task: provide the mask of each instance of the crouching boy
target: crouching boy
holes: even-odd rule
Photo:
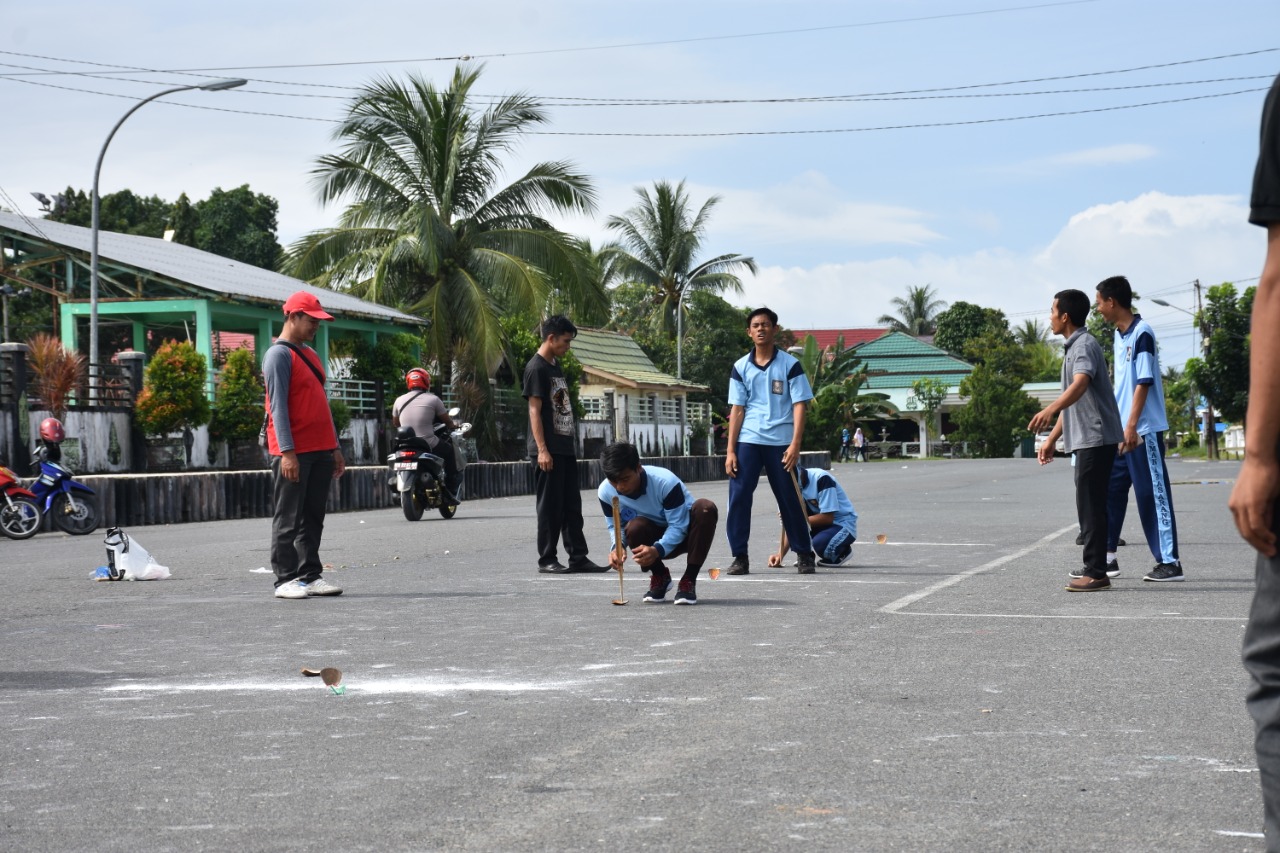
[[[599,459],[606,481],[599,486],[598,495],[609,532],[613,535],[612,497],[619,497],[624,544],[642,571],[650,573],[650,586],[642,601],[648,603],[662,602],[671,586],[671,573],[664,560],[687,554],[687,563],[674,598],[674,604],[696,605],[696,580],[714,537],[718,519],[718,509],[714,503],[705,499],[694,500],[684,483],[668,469],[652,465],[641,466],[636,446],[624,441],[607,446]],[[620,571],[626,555],[610,549],[610,567]]]
[[[857,514],[849,498],[833,475],[821,469],[797,467],[799,481],[818,565],[839,566],[847,561],[857,536]],[[780,566],[787,547],[784,534],[783,554],[771,554],[768,563],[771,567]]]

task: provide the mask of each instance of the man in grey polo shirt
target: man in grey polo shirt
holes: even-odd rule
[[[1092,303],[1084,292],[1075,289],[1057,292],[1051,310],[1050,326],[1053,332],[1065,337],[1062,372],[1062,395],[1033,417],[1027,428],[1033,432],[1044,430],[1061,414],[1038,454],[1041,465],[1051,463],[1057,438],[1064,437],[1065,450],[1074,455],[1077,511],[1084,540],[1082,570],[1074,571],[1066,590],[1074,592],[1106,591],[1111,585],[1107,574],[1106,551],[1108,530],[1107,499],[1111,470],[1124,433],[1102,349],[1096,339],[1084,328]]]

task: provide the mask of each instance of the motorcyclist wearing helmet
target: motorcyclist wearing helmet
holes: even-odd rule
[[[456,424],[449,416],[441,399],[430,391],[431,378],[427,370],[416,366],[406,373],[405,380],[408,391],[396,399],[392,408],[393,422],[396,427],[407,426],[413,428],[415,435],[426,440],[432,452],[442,457],[446,473],[446,488],[452,495],[457,496],[458,475],[457,463],[448,431],[442,438],[435,434],[436,423],[443,423],[450,432],[456,428]]]
[[[52,417],[42,420],[39,429],[39,439],[32,459],[38,462],[44,460],[58,464],[61,460],[61,452],[60,445],[65,439],[65,431],[63,425],[58,419]]]

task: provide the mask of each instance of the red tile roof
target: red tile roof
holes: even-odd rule
[[[848,348],[877,339],[888,332],[888,328],[876,327],[874,328],[837,329],[796,329],[790,330],[795,334],[797,345],[802,345],[806,336],[812,335],[820,349],[824,350],[837,343],[838,338],[844,337],[844,346]]]

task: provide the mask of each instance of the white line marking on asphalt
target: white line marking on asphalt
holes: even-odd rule
[[[1078,525],[1073,524],[1045,536],[1028,546],[1016,552],[998,558],[982,565],[948,577],[921,590],[898,599],[879,609],[886,613],[899,613],[904,608],[919,601],[936,592],[959,583],[970,577],[990,570],[1027,555],[1064,534],[1077,529]]]
[[[918,541],[877,543],[871,539],[867,541],[858,541],[854,543],[857,546],[870,546],[881,547],[892,546],[896,547],[909,546],[950,547],[973,547],[990,548],[995,546],[990,543],[954,542],[922,542]]]
[[[1132,621],[1231,621],[1243,623],[1248,620],[1246,616],[1227,617],[1199,616],[1135,615],[1105,615],[1083,614],[1076,615],[1048,614],[971,613],[951,612],[922,612],[909,611],[898,615],[949,617],[964,617],[1022,619],[1099,620]]]
[[[1264,833],[1258,832],[1233,831],[1223,830],[1214,830],[1215,833],[1222,836],[1232,837],[1255,838],[1259,838],[1260,839],[1265,837]]]
[[[1033,619],[1143,621],[1245,621],[1245,616],[1186,616],[1170,613],[1156,615],[1034,614],[934,612],[903,611],[909,606],[936,592],[959,583],[968,578],[985,572],[1027,555],[1064,534],[1078,529],[1078,525],[1072,524],[1046,536],[1019,551],[1001,557],[982,565],[948,577],[919,591],[900,598],[880,608],[881,612],[903,615],[943,617],[961,617],[997,619]]]
[[[614,679],[658,676],[665,675],[665,670],[608,674],[591,680],[574,680],[539,682],[460,680],[455,681],[436,678],[364,679],[346,686],[348,693],[362,693],[374,695],[408,694],[415,695],[435,695],[471,692],[533,692],[565,690]],[[144,684],[139,682],[107,686],[105,690],[110,693],[124,693],[249,692],[296,692],[317,689],[314,684],[300,680],[296,682],[257,682],[235,681]]]

